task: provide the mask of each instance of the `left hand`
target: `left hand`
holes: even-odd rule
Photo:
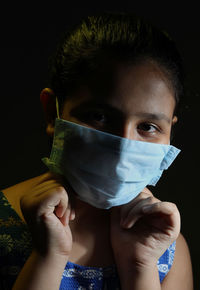
[[[175,204],[168,202],[162,202],[153,196],[151,192],[146,187],[134,200],[122,206],[114,207],[111,210],[111,242],[117,266],[121,268],[128,266],[142,268],[155,267],[159,258],[167,249],[173,241],[177,239],[180,231],[180,214]]]

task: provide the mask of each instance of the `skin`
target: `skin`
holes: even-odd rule
[[[82,265],[102,267],[115,263],[117,265],[122,289],[147,290],[167,289],[188,290],[193,289],[191,263],[187,245],[183,237],[180,233],[180,214],[175,204],[158,200],[147,188],[130,203],[107,210],[97,209],[78,199],[62,186],[62,179],[49,173],[39,176],[14,188],[21,193],[16,209],[29,225],[34,241],[35,248],[18,277],[13,289],[58,289],[63,270],[68,260]],[[134,140],[166,144],[170,142],[171,129],[177,118],[174,114],[175,102],[173,89],[161,69],[154,62],[147,62],[132,66],[119,63],[109,69],[100,71],[91,81],[92,86],[83,86],[65,101],[61,114],[61,118],[86,126]],[[178,240],[174,263],[164,282],[160,285],[156,262],[174,240]],[[54,130],[55,105],[52,90],[46,88],[40,93],[47,121],[47,134],[53,136]],[[4,192],[12,204],[12,188]],[[74,201],[67,202],[72,196]],[[38,232],[42,232],[38,240]],[[73,203],[73,210],[69,205]],[[45,279],[48,274],[49,280]],[[45,227],[46,231],[42,231]]]

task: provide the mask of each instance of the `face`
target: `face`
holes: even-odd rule
[[[62,118],[79,124],[126,138],[134,140],[166,144],[170,142],[171,125],[176,122],[176,117],[173,116],[175,105],[174,93],[164,73],[160,70],[158,66],[149,62],[136,65],[118,64],[108,70],[100,72],[92,81],[92,86],[84,87],[80,88],[73,96],[65,101],[62,114]]]

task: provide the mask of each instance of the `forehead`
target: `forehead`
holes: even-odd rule
[[[83,102],[90,101],[97,104],[102,103],[106,103],[118,109],[124,113],[130,115],[138,112],[163,113],[171,117],[172,117],[175,105],[174,93],[166,76],[162,70],[155,64],[151,62],[146,62],[135,65],[119,64],[119,63],[108,68],[104,68],[92,77],[88,86],[85,86],[79,89],[74,96],[73,103],[78,105]]]
[[[174,92],[171,86],[169,81],[163,71],[156,65],[152,63],[144,63],[139,65],[131,66],[120,65],[115,71],[113,82],[114,83],[112,91],[109,98],[112,103],[122,107],[127,111],[134,109],[139,110],[162,111],[168,114],[174,110],[175,104]]]

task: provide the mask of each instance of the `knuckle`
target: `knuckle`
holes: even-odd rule
[[[143,193],[145,194],[141,194],[140,198],[140,202],[144,203],[151,204],[155,203],[155,199],[154,196],[147,194],[149,193]]]
[[[158,200],[153,196],[148,196],[147,198],[151,203],[155,203],[156,202],[160,200]]]
[[[164,205],[169,208],[172,212],[176,212],[178,210],[176,204],[171,202],[163,202]]]
[[[171,208],[173,213],[179,213],[179,211],[176,204],[174,203],[170,203]]]
[[[65,203],[68,204],[69,200],[68,195],[64,187],[62,186],[57,186],[56,189],[56,194],[63,200],[61,201]]]
[[[139,195],[139,198],[144,199],[149,198],[151,195],[149,193],[145,192],[142,191]]]
[[[152,192],[146,187],[145,187],[142,192],[143,192],[151,196],[153,196]]]
[[[139,197],[140,195],[140,198],[144,199],[145,198],[153,198],[154,197],[152,193],[147,189],[146,188],[140,193]]]
[[[175,203],[171,203],[172,209],[177,210],[178,210],[177,205]]]
[[[55,189],[56,193],[60,195],[64,195],[65,194],[66,196],[66,191],[64,187],[60,185],[56,186]]]
[[[157,201],[154,205],[155,209],[156,209],[160,210],[162,207],[163,204],[160,200],[158,203]]]
[[[156,200],[155,199],[153,196],[149,196],[147,199],[149,200],[149,203],[153,203],[151,204],[155,203]]]

